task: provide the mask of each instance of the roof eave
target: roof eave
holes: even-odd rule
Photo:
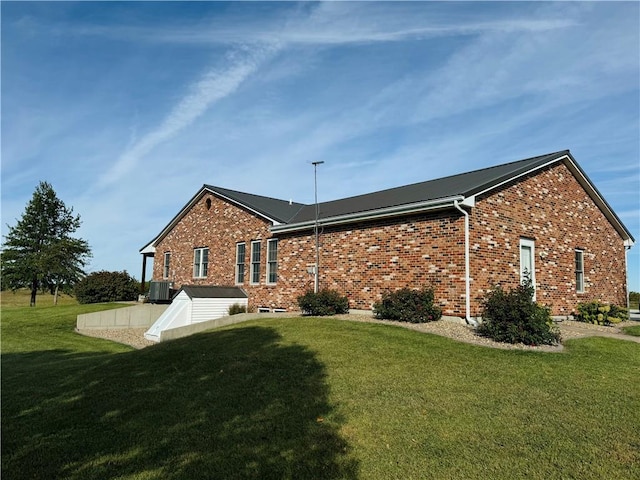
[[[563,162],[592,199],[624,241],[626,246],[631,246],[636,242],[630,232],[617,216],[613,210],[606,201],[569,152],[552,158],[531,168],[525,170],[516,175],[513,175],[495,184],[488,186],[480,191],[474,193],[468,197],[468,199],[475,198],[491,191],[513,181],[558,162]]]
[[[153,240],[139,250],[139,254],[146,254],[155,253],[155,247],[175,226],[184,216],[200,199],[206,192],[213,194],[237,206],[244,208],[275,225],[282,223],[278,220],[271,218],[247,205],[237,201],[224,195],[208,185],[204,185],[167,225],[163,229]]]
[[[333,226],[399,216],[424,212],[428,211],[448,209],[454,206],[455,201],[464,202],[465,197],[460,195],[438,199],[378,209],[335,216],[331,217],[319,218],[317,222],[318,226]],[[273,225],[270,229],[272,233],[286,233],[307,230],[313,228],[316,224],[315,220],[289,224]]]

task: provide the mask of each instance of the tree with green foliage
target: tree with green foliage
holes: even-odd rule
[[[80,304],[123,301],[130,301],[136,299],[139,291],[139,283],[125,271],[119,272],[99,271],[91,273],[79,281],[75,287],[75,294],[77,299]]]
[[[80,215],[73,215],[73,208],[68,208],[57,196],[51,185],[46,182],[40,182],[20,219],[14,227],[10,226],[2,248],[1,268],[3,286],[14,290],[25,287],[31,290],[30,306],[35,306],[38,290],[50,289],[56,296],[59,288],[72,287],[84,274],[83,268],[92,254],[87,241],[70,236],[81,226]]]

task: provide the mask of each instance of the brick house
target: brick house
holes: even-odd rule
[[[335,289],[348,296],[351,308],[370,309],[386,290],[431,285],[445,315],[472,318],[480,315],[482,298],[492,286],[514,287],[527,276],[533,278],[538,302],[551,306],[554,316],[570,315],[579,301],[598,300],[619,305],[627,304],[626,251],[635,240],[567,150],[434,180],[319,204],[318,217],[319,288]],[[147,257],[154,257],[153,280],[173,281],[175,289],[183,285],[235,285],[244,288],[253,308],[297,310],[296,298],[314,286],[316,206],[297,203],[204,185],[151,242],[142,248],[144,279]]]

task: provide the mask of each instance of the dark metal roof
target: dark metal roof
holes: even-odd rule
[[[176,295],[183,291],[192,299],[195,298],[248,298],[247,294],[240,287],[224,286],[191,285],[183,285]]]
[[[282,223],[288,223],[305,205],[303,204],[257,195],[227,189],[210,185],[203,186],[214,193],[222,196],[259,213],[264,216]]]
[[[427,203],[432,208],[451,208],[455,199],[467,199],[559,161],[563,161],[569,168],[623,238],[635,241],[629,231],[620,220],[572,156],[568,149],[548,154],[441,178],[357,196],[327,202],[319,203],[319,220],[326,220],[327,224],[347,218],[349,222],[356,217],[376,217],[393,210],[424,208]],[[149,246],[154,246],[166,235],[193,204],[207,191],[254,212],[274,222],[273,231],[290,231],[307,228],[315,219],[315,206],[246,193],[205,184],[200,190],[163,230],[156,238],[142,248],[141,252]]]
[[[488,189],[568,154],[569,150],[558,152],[487,168],[437,179],[394,188],[319,204],[319,219],[327,218],[356,213],[377,210],[401,205],[405,205],[458,196],[468,197]],[[287,223],[301,223],[310,221],[315,219],[315,205],[308,205]]]

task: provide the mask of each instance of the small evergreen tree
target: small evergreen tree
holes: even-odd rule
[[[30,288],[31,292],[30,306],[35,306],[38,289],[49,289],[56,294],[60,287],[71,286],[84,275],[83,267],[92,255],[87,241],[70,236],[80,227],[80,215],[73,215],[73,209],[67,207],[57,196],[51,185],[46,182],[40,182],[20,219],[14,227],[9,227],[2,250],[1,268],[3,285],[14,290],[25,287]]]

